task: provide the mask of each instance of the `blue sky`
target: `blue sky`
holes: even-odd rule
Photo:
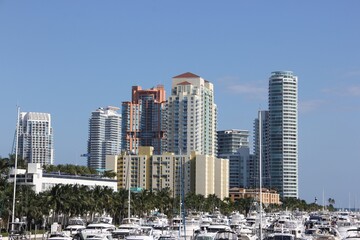
[[[259,109],[267,109],[267,86],[270,73],[277,70],[291,70],[299,77],[299,179],[300,197],[311,203],[316,195],[321,203],[324,196],[334,198],[338,207],[360,206],[360,191],[356,186],[360,179],[360,78],[360,2],[355,0],[341,1],[234,1],[188,0],[178,1],[7,1],[0,0],[0,80],[1,84],[0,105],[2,111],[0,129],[0,155],[5,158],[11,150],[16,122],[16,105],[20,106],[22,111],[49,112],[52,116],[55,138],[56,164],[65,163],[86,164],[80,154],[85,153],[88,133],[88,119],[92,111],[99,107],[111,105],[120,107],[122,101],[130,100],[131,86],[139,85],[146,89],[163,83],[169,96],[172,77],[189,71],[201,76],[215,85],[215,101],[219,109],[218,130],[235,128],[253,130],[253,121]]]

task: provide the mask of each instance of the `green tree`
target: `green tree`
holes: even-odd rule
[[[164,188],[156,192],[155,201],[157,203],[157,207],[159,210],[161,212],[165,214],[170,218],[172,218],[173,214],[174,200],[171,196],[172,192],[171,192],[170,188]]]
[[[328,204],[329,204],[328,206],[328,210],[331,211],[335,211],[334,204],[335,206],[335,199],[331,198],[328,199]]]
[[[103,176],[103,177],[110,178],[112,179],[116,177],[117,175],[114,171],[110,170],[108,171],[104,171]]]

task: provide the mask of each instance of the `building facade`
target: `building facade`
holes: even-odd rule
[[[233,129],[231,130],[218,131],[218,158],[224,158],[229,159],[229,188],[238,187],[248,187],[250,157],[249,140],[249,130],[237,130]]]
[[[262,171],[262,180],[263,186],[270,186],[271,178],[269,171],[269,159],[268,148],[269,138],[268,134],[269,124],[269,111],[264,110],[258,112],[258,117],[254,121],[254,140],[253,144],[254,150],[253,148],[254,156],[253,161],[250,162],[249,181],[249,187],[254,188],[260,188],[260,172],[259,170],[260,166],[259,161],[260,163],[260,149],[261,153],[262,165],[261,163]],[[261,142],[261,148],[259,147]],[[261,141],[259,140],[261,136]]]
[[[227,130],[217,131],[218,152],[218,156],[220,156],[224,154],[230,154],[235,153],[237,152],[239,148],[249,148],[249,132],[248,130],[244,130],[230,129],[231,130]]]
[[[54,153],[53,134],[53,130],[51,122],[51,116],[49,113],[27,112],[21,112],[19,118],[18,133],[16,133],[18,137],[18,153],[26,162],[31,163],[38,163],[42,165],[50,165],[54,164]]]
[[[153,147],[139,147],[139,154],[131,155],[124,153],[118,156],[117,165],[117,171],[118,188],[147,189],[153,191],[158,191],[167,188],[171,191],[173,197],[192,192],[206,196],[210,194],[214,194],[222,199],[228,197],[229,183],[228,185],[229,164],[227,159],[219,159],[213,156],[203,155],[198,155],[194,152],[187,154],[177,155],[173,153],[164,153],[160,155],[153,155]]]
[[[164,135],[165,131],[163,123],[163,118],[166,99],[164,86],[158,84],[158,86],[150,89],[144,90],[139,86],[132,86],[132,101],[122,102],[122,149],[136,153],[138,153],[139,146],[153,146],[155,154],[161,154],[164,143]]]
[[[277,71],[272,73],[269,79],[269,130],[268,137],[269,173],[270,177],[269,187],[277,190],[282,197],[291,197],[298,198],[298,104],[297,106],[298,78],[291,71]]]
[[[239,199],[250,198],[251,198],[259,202],[260,200],[260,194],[259,188],[255,189],[235,188],[231,188],[229,191],[229,195],[230,199],[234,202]],[[274,204],[278,205],[281,204],[280,199],[280,195],[274,190],[270,190],[265,188],[261,188],[262,202],[265,205]]]
[[[17,169],[16,176],[16,181],[17,185],[25,185],[29,186],[37,193],[38,193],[52,189],[56,185],[61,184],[66,185],[68,184],[73,185],[77,184],[92,187],[99,186],[108,187],[117,192],[117,181],[113,179],[106,178],[102,178],[98,176],[85,176],[73,175],[58,173],[44,173],[40,163],[29,163],[27,169]],[[9,178],[9,182],[14,182],[15,169],[11,169]]]
[[[106,155],[115,155],[120,153],[121,149],[121,115],[116,111],[120,108],[114,107],[109,106],[104,108],[100,108],[92,112],[91,117],[89,121],[89,128],[88,151],[88,167],[93,168],[99,170],[105,170]]]
[[[217,127],[217,107],[214,101],[214,89],[213,84],[192,73],[185,73],[180,75],[173,77],[172,84],[171,95],[168,100],[167,106],[166,127],[166,152],[173,152],[177,154],[190,154],[193,150],[198,154],[216,156],[217,152],[217,139],[216,135]]]

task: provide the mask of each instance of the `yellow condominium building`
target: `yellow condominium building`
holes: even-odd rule
[[[165,153],[161,155],[153,155],[153,147],[139,147],[139,155],[129,155],[125,154],[117,156],[107,156],[107,169],[117,172],[118,189],[123,188],[128,189],[128,187],[139,189],[146,189],[154,191],[158,191],[166,188],[170,189],[174,197],[180,194],[182,189],[185,194],[191,192],[197,194],[201,194],[206,197],[210,194],[214,194],[221,199],[227,198],[229,190],[229,164],[227,159],[222,159],[207,155],[199,155],[193,152],[191,154],[177,155],[173,153]]]

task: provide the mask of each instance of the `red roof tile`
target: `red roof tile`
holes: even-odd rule
[[[182,82],[177,84],[178,85],[191,85],[191,83],[186,81]]]
[[[197,78],[201,77],[190,72],[185,72],[187,73],[184,73],[180,75],[179,75],[172,78]]]

